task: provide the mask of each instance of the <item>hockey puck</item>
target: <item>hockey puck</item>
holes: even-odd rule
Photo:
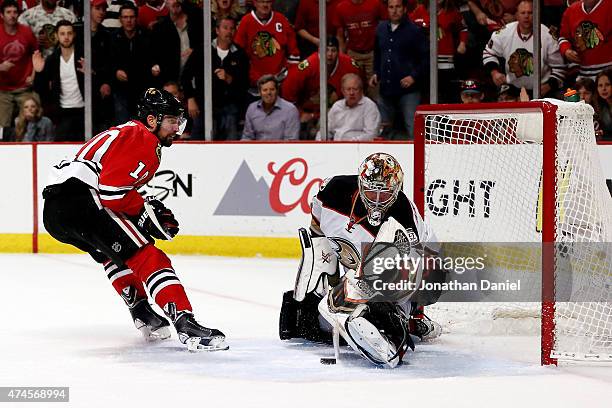
[[[336,364],[336,358],[321,358],[320,361],[321,364],[328,365],[332,365]]]

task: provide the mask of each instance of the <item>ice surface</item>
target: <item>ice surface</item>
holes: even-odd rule
[[[3,325],[0,334],[0,386],[70,386],[70,406],[87,407],[187,407],[368,407],[401,406],[436,407],[441,406],[464,407],[608,407],[612,398],[612,367],[540,367],[537,337],[483,337],[447,335],[430,344],[417,344],[416,352],[408,354],[407,364],[395,370],[376,369],[347,349],[342,350],[342,362],[334,366],[321,365],[318,359],[334,355],[330,347],[297,341],[281,342],[277,337],[278,313],[282,292],[293,285],[296,260],[283,260],[172,256],[173,264],[186,288],[198,320],[226,332],[231,349],[226,352],[189,354],[176,338],[155,344],[145,344],[131,322],[128,311],[107,280],[102,268],[85,255],[20,255],[0,254],[2,268],[0,286]]]

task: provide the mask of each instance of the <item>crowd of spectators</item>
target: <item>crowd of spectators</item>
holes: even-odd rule
[[[93,102],[93,128],[95,133],[135,117],[138,96],[148,87],[164,87],[183,101],[191,123],[184,137],[196,140],[204,138],[204,65],[212,66],[213,140],[325,139],[332,140],[412,139],[415,108],[429,99],[429,0],[327,0],[327,38],[319,38],[318,0],[211,0],[212,27],[203,27],[202,0],[90,0],[91,9],[91,33],[84,34],[82,0],[0,0],[0,137],[6,141],[84,141],[84,76],[91,75]],[[566,88],[572,88],[596,111],[596,136],[603,140],[612,140],[612,0],[438,0],[438,103],[504,102],[526,100],[533,96],[533,1],[539,1],[542,7],[540,96],[562,99]],[[328,135],[320,136],[319,129],[319,43],[325,41],[328,79]],[[83,37],[90,34],[92,50],[91,73],[85,73]],[[210,29],[212,36],[212,61],[204,61],[204,29]]]

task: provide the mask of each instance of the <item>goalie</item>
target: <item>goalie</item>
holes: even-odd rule
[[[381,275],[368,273],[377,257],[386,256],[405,255],[413,258],[438,252],[434,234],[423,221],[415,206],[402,191],[403,173],[397,160],[387,153],[375,153],[368,156],[360,166],[358,175],[336,176],[326,180],[313,200],[310,231],[300,228],[299,233],[303,253],[297,276],[294,290],[284,293],[279,325],[280,339],[302,338],[313,341],[331,342],[332,329],[336,330],[344,341],[365,358],[377,365],[393,368],[399,364],[408,348],[415,349],[410,334],[426,341],[440,335],[441,327],[424,316],[422,306],[435,302],[435,297],[416,292],[422,276],[422,268],[407,270],[392,268]],[[380,291],[373,282],[373,276],[392,282],[404,277],[414,286],[393,293]]]

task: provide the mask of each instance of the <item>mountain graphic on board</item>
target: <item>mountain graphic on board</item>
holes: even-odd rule
[[[270,216],[283,217],[286,215],[275,212],[271,207],[269,200],[269,187],[262,176],[258,181],[244,159],[237,172],[220,202],[213,215],[236,216]]]

